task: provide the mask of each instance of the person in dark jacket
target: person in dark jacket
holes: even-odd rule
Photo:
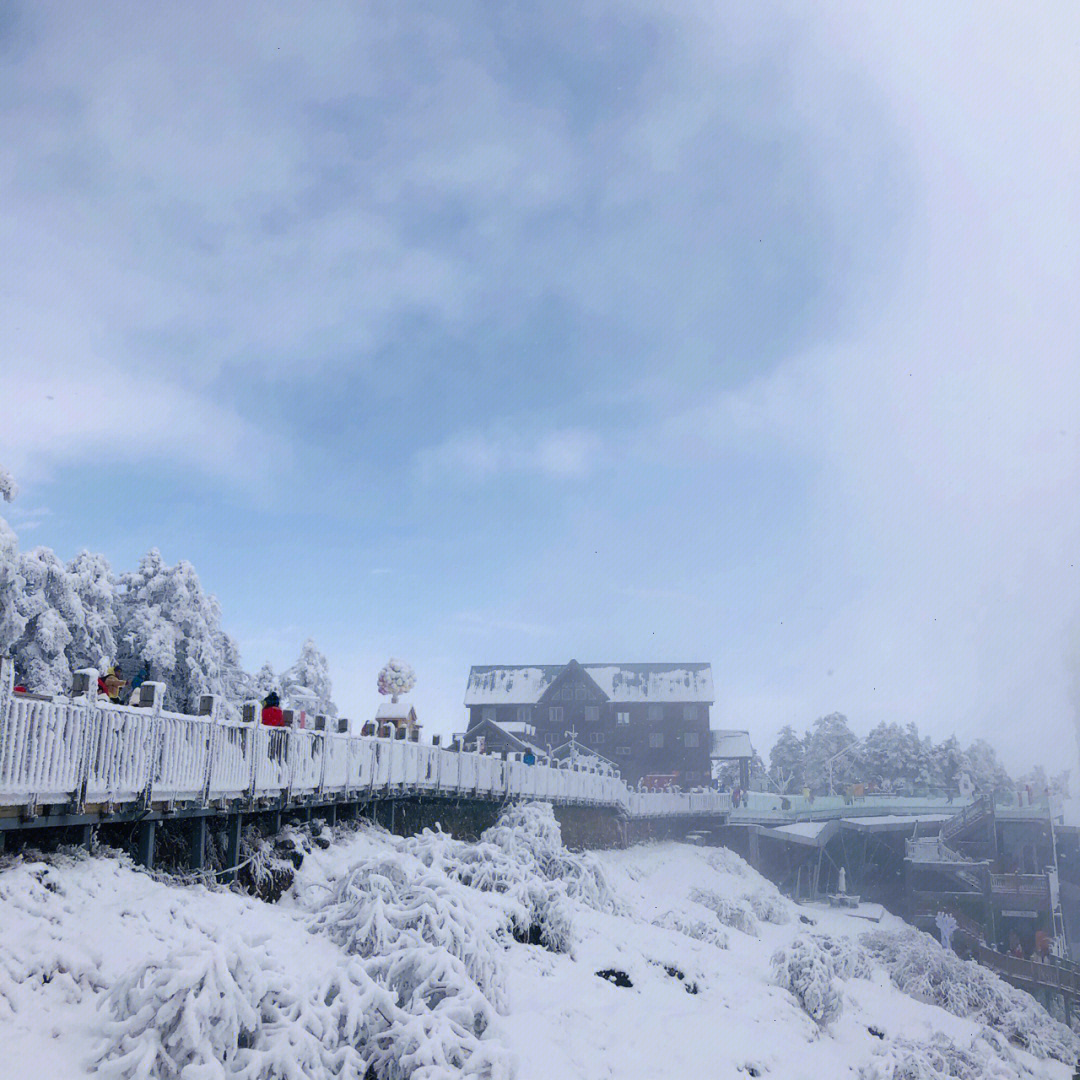
[[[261,723],[268,726],[284,726],[283,712],[280,706],[280,698],[276,691],[270,691],[262,702]]]

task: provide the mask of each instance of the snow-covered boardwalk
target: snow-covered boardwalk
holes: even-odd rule
[[[723,793],[640,793],[631,790],[616,774],[581,763],[558,768],[526,763],[517,754],[504,758],[395,739],[369,737],[329,730],[321,717],[318,729],[270,728],[257,723],[221,719],[218,701],[204,698],[202,715],[173,714],[160,708],[161,686],[148,683],[150,704],[140,708],[99,702],[93,693],[70,700],[44,700],[13,693],[10,662],[4,662],[0,690],[0,823],[6,828],[31,826],[46,808],[61,808],[68,816],[103,810],[183,812],[355,802],[424,795],[483,800],[534,799],[561,805],[607,807],[631,817],[721,816],[730,810],[730,796]]]

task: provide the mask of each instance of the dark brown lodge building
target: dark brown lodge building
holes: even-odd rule
[[[706,663],[644,664],[581,664],[573,660],[564,665],[472,666],[465,697],[470,729],[484,721],[511,725],[514,730],[532,729],[529,734],[538,745],[556,748],[572,737],[617,764],[624,780],[635,785],[644,776],[667,774],[683,787],[706,786],[711,782],[710,745],[710,708],[714,700],[711,666]]]

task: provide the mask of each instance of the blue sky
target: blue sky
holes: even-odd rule
[[[152,545],[195,564],[251,665],[289,663],[308,634],[328,653],[342,709],[359,717],[374,708],[376,670],[393,653],[418,669],[417,706],[433,731],[457,728],[469,663],[707,659],[716,667],[717,723],[749,727],[766,750],[778,726],[841,709],[862,729],[884,719],[993,738],[1022,767],[1074,735],[1077,629],[1078,312],[1076,7],[942,5],[671,5],[643,3],[557,5],[11,5],[0,6],[0,400],[6,402],[0,453],[24,488],[9,517],[25,545],[102,550],[122,569]]]

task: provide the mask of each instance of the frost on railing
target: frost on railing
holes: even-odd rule
[[[163,712],[161,684],[144,683],[145,705],[121,706],[98,700],[91,673],[83,673],[82,695],[70,701],[34,699],[13,694],[10,662],[0,666],[0,804],[25,806],[187,802],[203,805],[238,800],[389,795],[428,792],[499,800],[516,798],[613,807],[641,817],[727,813],[731,807],[730,795],[714,792],[631,792],[616,773],[579,762],[558,766],[526,762],[521,754],[505,758],[407,741],[328,731],[324,722],[313,729],[264,726],[257,722],[257,710],[247,705],[239,722],[212,696],[201,701],[199,716]]]

